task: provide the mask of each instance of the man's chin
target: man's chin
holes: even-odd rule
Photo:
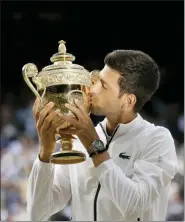
[[[101,111],[97,109],[93,108],[92,107],[91,112],[92,114],[98,116],[104,116],[104,113]]]

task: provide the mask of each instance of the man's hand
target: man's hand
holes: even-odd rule
[[[87,150],[87,148],[89,148],[92,143],[99,138],[98,134],[97,134],[94,126],[92,121],[87,112],[79,102],[75,100],[75,105],[66,104],[66,108],[67,108],[73,112],[76,117],[76,118],[68,116],[63,115],[60,113],[57,115],[62,119],[67,121],[70,122],[73,127],[73,130],[72,128],[68,129],[64,129],[59,131],[61,135],[67,134],[70,135],[77,135],[81,142]],[[95,167],[99,166],[102,163],[110,159],[108,152],[104,152],[104,153],[96,155],[93,156],[92,159]]]
[[[38,135],[40,147],[40,153],[39,151],[40,160],[44,162],[49,162],[49,158],[53,151],[54,151],[55,145],[55,135],[57,127],[59,127],[63,122],[58,116],[60,110],[55,110],[54,107],[54,103],[51,102],[46,105],[40,112],[38,112],[38,108],[40,103],[40,100],[37,98],[34,104],[33,109],[34,118],[35,118],[36,127]]]
[[[73,135],[77,135],[79,139],[84,146],[85,148],[89,148],[93,141],[99,139],[99,137],[96,131],[92,121],[84,107],[80,103],[79,101],[75,100],[75,105],[69,104],[65,104],[66,108],[67,108],[73,112],[76,117],[76,118],[69,116],[64,115],[60,113],[57,115],[63,120],[65,120],[69,122],[73,127],[74,128],[67,129],[63,129],[59,131],[61,135],[68,135],[66,134]]]

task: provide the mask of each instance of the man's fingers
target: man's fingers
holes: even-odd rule
[[[73,117],[67,116],[60,113],[57,115],[63,120],[67,121],[68,122],[75,127],[78,128],[79,124],[77,119]]]
[[[38,97],[37,97],[34,103],[33,110],[33,114],[36,121],[36,123],[39,117],[39,113],[38,110],[40,102],[40,98]]]
[[[36,124],[39,118],[39,114],[41,113],[37,112],[35,116],[35,117]]]
[[[79,100],[75,99],[74,103],[81,112],[83,114],[87,114],[85,110],[85,107],[84,106]]]
[[[52,124],[52,120],[55,119],[60,111],[58,108],[57,110],[56,110],[50,114],[46,117],[45,118],[42,125],[42,129],[40,130],[44,131],[47,131],[49,128],[49,130],[53,130]],[[59,119],[60,121],[60,118]]]
[[[57,115],[55,119],[51,122],[52,126],[52,127],[56,132],[56,130],[61,128],[59,127],[63,127],[65,125],[65,121],[59,118],[58,115]]]
[[[74,112],[74,115],[78,118],[76,119],[82,120],[83,119],[83,115],[80,109],[77,108],[76,105],[69,104],[65,104],[65,107],[69,109],[73,114]]]
[[[51,112],[54,106],[54,103],[53,102],[49,102],[42,110],[39,115],[38,124],[38,128],[42,128],[40,127],[43,125],[45,118],[49,115],[47,114],[52,115],[48,113],[52,113]]]

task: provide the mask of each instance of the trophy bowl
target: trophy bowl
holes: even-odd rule
[[[35,64],[31,63],[24,65],[22,71],[23,77],[25,81],[36,97],[40,97],[41,101],[40,105],[39,110],[42,110],[45,105],[51,101],[54,102],[56,109],[60,109],[61,113],[65,115],[69,115],[76,118],[72,112],[65,107],[65,103],[69,103],[73,104],[75,99],[79,99],[88,113],[90,112],[90,96],[89,94],[90,88],[93,84],[94,78],[97,79],[97,71],[91,73],[82,66],[71,63],[76,59],[73,55],[66,52],[65,40],[59,41],[58,53],[54,54],[49,60],[54,64],[44,67],[39,73]],[[86,155],[82,152],[76,150],[72,148],[73,136],[69,137],[70,136],[60,135],[61,151],[52,154],[50,158],[50,163],[61,164],[74,164],[82,162],[86,160]],[[60,127],[60,129],[70,128],[70,123],[65,121]],[[36,88],[33,86],[32,81],[36,86]],[[56,132],[56,136],[60,134]],[[32,82],[28,79],[31,78]]]

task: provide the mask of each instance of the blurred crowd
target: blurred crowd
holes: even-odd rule
[[[26,209],[26,190],[27,180],[34,161],[36,159],[39,147],[32,110],[34,99],[32,99],[24,105],[14,106],[13,103],[8,100],[4,100],[0,107],[1,111],[1,191],[1,221],[20,221],[27,220]],[[141,113],[142,116],[153,123],[167,127],[171,132],[175,141],[178,158],[179,167],[179,171],[172,182],[171,191],[169,199],[169,203],[168,212],[166,220],[169,221],[184,221],[184,176],[184,112],[181,112],[179,104],[166,104],[155,96],[152,100],[149,108]],[[56,221],[69,221],[71,216],[70,203],[64,210],[52,216],[49,220]],[[98,118],[92,115],[91,116],[95,126],[103,117]]]

